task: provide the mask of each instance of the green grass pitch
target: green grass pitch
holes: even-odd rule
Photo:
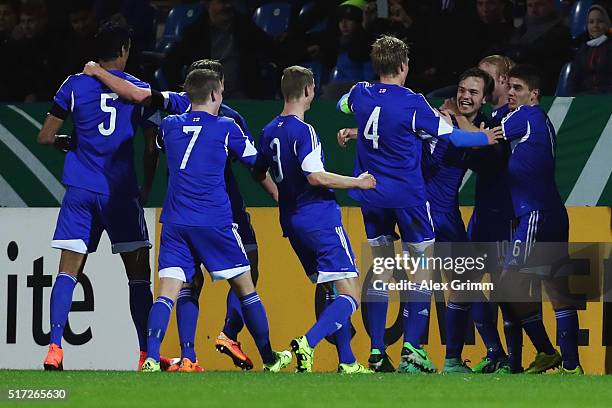
[[[78,371],[55,372],[0,370],[0,406],[29,406],[122,407],[218,407],[231,408],[254,407],[323,407],[327,408],[360,407],[417,407],[421,408],[442,407],[458,408],[465,407],[519,407],[523,408],[566,407],[583,408],[612,406],[612,376],[589,376],[575,377],[548,375],[421,375],[381,374],[353,376],[330,373],[299,374],[287,373],[276,374],[257,372],[210,372],[194,374],[180,374],[172,373],[146,374],[134,372]],[[23,401],[12,403],[7,401],[6,394],[8,388],[54,389],[61,388],[68,390],[68,401],[37,403]]]

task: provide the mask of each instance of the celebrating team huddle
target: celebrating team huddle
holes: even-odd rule
[[[502,261],[488,263],[486,272],[503,287],[522,288],[529,294],[528,270],[535,242],[568,242],[568,218],[554,181],[556,132],[539,105],[539,76],[530,66],[514,66],[501,56],[490,56],[460,75],[456,99],[447,100],[439,110],[432,108],[423,96],[404,87],[409,68],[407,45],[393,37],[383,36],[372,45],[371,58],[379,83],[358,82],[337,104],[341,112],[354,115],[358,128],[339,130],[337,138],[341,147],[355,139],[356,153],[353,177],[327,172],[320,138],[303,117],[316,96],[312,71],[296,65],[285,69],[281,78],[284,110],[264,127],[256,146],[241,115],[223,103],[223,67],[216,60],[196,60],[189,68],[182,93],[161,92],[123,72],[130,48],[129,30],[110,22],[102,26],[95,40],[103,51],[97,64],[88,62],[83,73],[70,76],[61,86],[39,136],[39,143],[61,145],[67,149],[63,180],[67,187],[52,244],[62,251],[58,275],[51,294],[51,343],[43,366],[48,370],[63,370],[62,336],[71,306],[73,290],[89,253],[95,252],[102,232],[107,230],[114,253],[122,254],[130,289],[130,310],[139,339],[139,371],[202,372],[194,347],[203,265],[213,280],[229,281],[225,324],[215,342],[217,350],[229,356],[238,368],[254,368],[237,339],[244,325],[253,338],[266,371],[277,372],[290,365],[295,355],[296,372],[312,372],[316,345],[332,335],[338,351],[338,372],[347,374],[380,372],[431,373],[439,372],[420,341],[428,330],[432,292],[422,288],[410,291],[408,301],[402,303],[404,339],[398,368],[387,354],[384,338],[389,294],[387,290],[363,285],[333,189],[347,189],[360,206],[372,257],[395,257],[395,241],[401,238],[402,250],[418,259],[433,255],[435,242],[491,242],[509,246]],[[542,280],[555,309],[561,354],[554,349],[542,323],[541,300],[498,302],[504,319],[505,349],[496,326],[497,307],[481,292],[467,298],[460,290],[451,291],[447,300],[445,373],[540,373],[557,367],[562,374],[583,374],[578,357],[578,321],[575,304],[567,299],[567,276],[552,270]],[[276,351],[271,343],[265,307],[255,288],[258,275],[256,238],[230,165],[234,159],[245,164],[262,187],[278,202],[281,228],[311,281],[326,291],[326,304],[312,328],[289,341],[291,350]],[[161,216],[158,298],[154,301],[150,290],[149,241],[143,210],[156,166],[158,149],[165,153],[168,165],[168,186]],[[366,366],[358,362],[351,348],[351,318],[363,299],[368,305],[365,321],[372,348]],[[470,369],[461,358],[470,312],[487,349],[482,361]],[[476,174],[475,209],[466,231],[459,209],[458,193],[468,169]],[[132,145],[136,125],[143,127],[147,143],[144,189],[137,188]],[[174,361],[160,355],[160,348],[175,306],[182,358]],[[523,370],[521,350],[523,329],[538,351],[535,360]],[[71,139],[56,134],[69,114],[76,129]],[[432,280],[434,271],[422,266],[413,275],[416,281]],[[395,270],[387,268],[378,278],[389,283]],[[486,101],[494,105],[491,119],[481,112]],[[472,274],[469,279],[479,282],[483,274]],[[170,114],[161,121],[159,110]]]

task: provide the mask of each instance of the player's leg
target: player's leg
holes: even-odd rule
[[[234,362],[234,364],[243,369],[249,370],[253,367],[251,359],[242,351],[240,343],[237,341],[238,335],[244,326],[241,304],[235,293],[230,289],[228,292],[226,303],[227,306],[223,329],[215,341],[215,346],[218,351],[228,355]],[[250,222],[250,216],[242,207],[239,213],[234,210],[234,221],[238,226],[238,232],[240,236],[248,258],[251,265],[251,276],[254,284],[256,284],[259,276],[258,265],[258,255],[257,244],[255,234]]]
[[[288,365],[291,360],[291,355],[288,351],[280,352],[274,352],[271,347],[269,336],[269,327],[265,308],[255,289],[250,273],[250,265],[235,224],[227,227],[199,227],[198,232],[198,239],[193,238],[193,243],[206,268],[209,272],[213,280],[227,280],[240,301],[244,321],[260,353],[264,366],[264,370],[277,372]]]
[[[366,291],[367,312],[366,317],[366,327],[371,340],[371,351],[368,363],[371,369],[381,372],[394,372],[395,368],[386,353],[386,345],[384,341],[388,306],[388,292],[386,288],[375,287],[369,282]],[[386,209],[362,206],[361,209],[369,245],[371,249],[372,259],[380,259],[395,258],[394,242],[399,238],[395,232],[395,217],[391,210]],[[394,269],[386,269],[375,277],[376,280],[386,283],[392,280]]]
[[[155,372],[161,370],[160,361],[160,347],[166,332],[172,310],[183,285],[191,281],[195,272],[195,267],[197,260],[194,256],[190,244],[189,227],[170,224],[164,224],[162,227],[159,254],[159,288],[158,295],[150,310],[147,323],[147,357],[141,368],[142,372]],[[199,364],[197,360],[189,361],[189,365],[195,365],[199,368]],[[190,371],[203,371],[201,369]]]
[[[409,301],[405,304],[404,315],[404,342],[401,354],[400,372],[414,372],[415,368],[421,371],[431,373],[436,372],[436,367],[421,344],[421,339],[425,337],[428,330],[432,291],[418,286],[409,292]],[[404,254],[412,258],[421,259],[431,257],[433,253],[434,233],[434,227],[428,204],[424,206],[395,210],[403,246]],[[411,280],[418,283],[431,281],[433,277],[433,272],[426,263],[418,267],[415,271],[411,271]]]
[[[203,276],[200,265],[198,264],[194,266],[195,273],[191,282],[183,284],[178,296],[176,303],[176,316],[181,352],[181,357],[179,361],[168,368],[168,371],[180,371],[184,361],[196,362],[195,343],[195,338],[198,318],[199,316],[199,297],[203,284]]]
[[[58,218],[52,244],[53,247],[62,250],[60,258],[59,271],[53,286],[50,302],[50,346],[44,362],[44,370],[63,370],[63,351],[61,347],[61,342],[71,306],[74,288],[77,282],[77,277],[83,270],[88,253],[96,250],[102,232],[102,228],[98,220],[96,206],[96,194],[85,190],[69,187],[66,192]]]

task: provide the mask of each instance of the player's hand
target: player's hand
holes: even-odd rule
[[[372,189],[376,188],[376,180],[374,176],[370,174],[366,171],[358,176],[357,178],[358,180],[358,184],[357,188],[365,190]]]
[[[496,127],[492,129],[485,129],[484,124],[485,123],[481,123],[480,127],[480,131],[486,134],[487,137],[489,142],[488,145],[493,145],[498,143],[505,138],[504,137],[503,131],[501,126]]]
[[[447,110],[442,110],[444,111],[440,111],[440,115],[443,120],[449,125],[454,128],[454,124],[452,118],[452,112],[451,112]]]
[[[444,102],[440,108],[439,107],[440,111],[447,111],[452,114],[457,115],[459,115],[456,99],[454,97],[452,98],[448,98],[444,100]]]
[[[83,73],[90,76],[94,76],[99,72],[100,66],[97,62],[90,61],[85,64],[85,65],[83,69]]]
[[[66,153],[67,152],[72,149],[72,139],[70,135],[56,135],[55,138],[53,145],[55,148]]]
[[[357,129],[355,128],[344,128],[340,130],[339,130],[337,134],[337,138],[338,142],[341,147],[346,147],[346,142],[351,139],[356,139],[357,137]]]

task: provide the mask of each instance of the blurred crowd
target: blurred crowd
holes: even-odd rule
[[[92,39],[100,22],[113,18],[129,24],[135,32],[127,70],[161,89],[178,89],[184,78],[185,67],[195,59],[212,58],[222,61],[225,71],[226,98],[278,98],[278,77],[284,67],[295,64],[310,67],[316,75],[319,97],[334,99],[359,80],[376,80],[369,59],[370,44],[381,34],[391,34],[405,41],[410,47],[410,72],[406,85],[421,92],[436,96],[453,95],[458,75],[487,55],[504,55],[519,63],[531,63],[543,73],[543,94],[553,96],[565,71],[568,91],[571,95],[612,93],[612,41],[610,0],[345,0],[214,0],[194,1],[104,0],[0,0],[0,101],[49,101],[61,83],[70,74],[80,72],[85,62],[96,59]],[[174,17],[167,14],[175,8]]]

